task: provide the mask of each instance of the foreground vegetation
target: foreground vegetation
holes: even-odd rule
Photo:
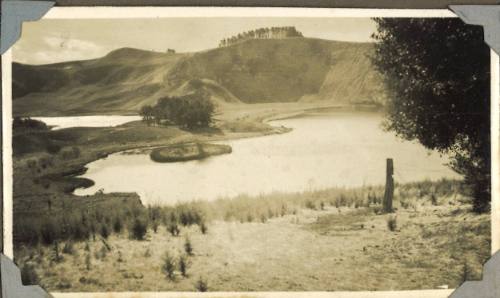
[[[90,213],[88,221],[99,227],[95,233],[89,227],[89,237],[79,240],[73,237],[52,244],[22,245],[17,251],[16,260],[24,270],[25,279],[34,278],[50,290],[65,291],[128,290],[244,291],[267,290],[374,290],[436,288],[444,285],[455,287],[465,279],[480,279],[481,265],[489,257],[489,216],[470,213],[469,199],[458,194],[461,185],[456,181],[443,180],[438,182],[421,182],[396,186],[395,214],[380,214],[382,187],[367,187],[351,189],[330,189],[297,193],[277,193],[255,197],[222,198],[212,202],[192,202],[169,207],[151,206],[142,210],[125,207],[120,210],[101,210],[99,215]],[[358,283],[362,277],[367,283]],[[258,268],[249,264],[261,264]]]
[[[325,190],[309,191],[291,194],[283,193],[276,193],[259,197],[252,197],[244,195],[233,198],[222,198],[213,202],[203,201],[196,201],[185,203],[180,203],[174,206],[153,206],[143,207],[138,200],[128,202],[125,198],[121,204],[112,208],[94,208],[90,205],[86,209],[76,208],[72,205],[56,210],[50,210],[45,214],[35,217],[24,217],[19,220],[15,228],[16,241],[35,245],[39,244],[52,245],[62,240],[86,240],[90,238],[95,239],[100,236],[105,239],[111,234],[128,230],[131,239],[143,240],[148,228],[155,230],[162,224],[174,236],[178,235],[181,227],[187,227],[193,225],[206,226],[207,221],[220,220],[244,222],[260,222],[264,223],[271,218],[294,214],[301,209],[323,210],[331,205],[337,208],[346,207],[355,209],[362,208],[372,208],[376,212],[380,213],[384,189],[383,187],[365,187],[350,189],[335,188]],[[459,182],[443,180],[438,183],[424,182],[398,186],[396,193],[400,206],[406,209],[416,209],[418,205],[418,200],[429,200],[437,205],[436,198],[451,196],[462,192]]]

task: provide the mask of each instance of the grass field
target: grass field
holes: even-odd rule
[[[156,227],[150,222],[144,240],[133,240],[127,230],[104,237],[100,236],[83,241],[59,242],[57,250],[54,245],[21,248],[15,259],[23,266],[36,263],[35,272],[43,286],[53,291],[154,291],[159,290],[198,291],[200,279],[210,291],[298,291],[431,289],[440,286],[456,287],[465,279],[480,279],[482,263],[489,257],[489,216],[472,214],[466,198],[456,193],[459,187],[456,181],[442,181],[397,186],[395,206],[397,210],[392,214],[380,214],[378,197],[381,188],[338,189],[288,194],[283,193],[251,198],[245,197],[170,207],[179,210],[197,210],[204,219],[203,224],[181,225],[178,235],[173,235],[168,225],[162,223]],[[186,266],[180,270],[180,262]]]

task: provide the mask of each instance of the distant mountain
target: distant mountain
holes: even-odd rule
[[[98,114],[113,114],[135,113],[145,104],[154,104],[158,98],[168,95],[180,95],[204,89],[218,105],[250,103],[310,101],[323,100],[339,103],[371,102],[383,100],[384,94],[380,76],[374,70],[367,56],[373,52],[373,45],[369,43],[348,43],[306,38],[286,39],[254,39],[215,49],[196,53],[160,53],[128,48],[116,50],[98,59],[35,66],[13,63],[13,109],[15,115],[44,116]]]

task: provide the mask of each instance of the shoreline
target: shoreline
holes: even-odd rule
[[[149,154],[156,149],[163,148],[170,148],[188,145],[194,143],[205,143],[207,144],[219,142],[262,137],[283,134],[293,131],[293,128],[281,126],[273,126],[269,124],[270,122],[289,119],[320,115],[334,115],[340,113],[350,112],[365,113],[379,113],[379,111],[362,111],[356,110],[354,106],[332,105],[314,105],[316,106],[303,108],[297,111],[277,111],[273,110],[270,115],[255,117],[253,121],[268,125],[271,129],[269,130],[263,130],[256,132],[225,132],[221,135],[205,136],[201,136],[201,139],[194,137],[188,140],[181,141],[177,141],[167,144],[144,145],[134,146],[124,149],[120,149],[86,163],[82,166],[84,170],[80,175],[69,177],[75,179],[79,179],[81,183],[77,187],[73,189],[72,194],[79,197],[86,196],[90,196],[95,194],[81,195],[77,195],[73,192],[78,189],[85,189],[96,185],[94,180],[80,176],[84,175],[87,169],[87,165],[98,160],[106,157],[112,154]],[[140,195],[135,191],[130,193],[137,195],[142,204],[146,207]],[[139,120],[122,124],[122,126],[135,122],[139,122]],[[108,195],[114,195],[116,192],[109,192]],[[184,160],[171,161],[174,162],[184,162]]]
[[[273,126],[268,124],[270,122],[279,120],[292,119],[299,116],[306,115],[308,110],[313,109],[330,109],[332,106],[326,106],[307,109],[293,113],[289,113],[277,111],[274,115],[263,118],[256,118],[255,120],[263,124],[269,125],[271,129],[258,132],[227,132],[222,135],[211,136],[199,141],[201,143],[209,143],[225,141],[229,141],[267,136],[284,134],[293,131],[293,128]],[[83,187],[79,186],[73,189],[72,194],[77,189],[83,189],[88,188],[94,185],[96,181],[80,176],[84,175],[87,170],[87,165],[100,159],[102,159],[112,154],[135,154],[131,151],[137,151],[140,153],[147,153],[158,148],[169,148],[186,145],[198,141],[196,140],[187,140],[165,144],[141,145],[131,146],[127,148],[122,148],[112,151],[105,152],[105,154],[100,154],[94,159],[87,162],[71,172],[79,172],[78,176],[71,174],[62,176],[66,178],[73,178],[77,179],[88,180],[89,182],[83,183]],[[111,128],[117,128],[139,121],[132,121]],[[133,193],[138,195],[136,192]]]
[[[112,154],[147,150],[159,147],[166,147],[195,142],[216,142],[259,137],[291,132],[292,128],[268,124],[277,119],[285,119],[320,110],[334,115],[338,110],[331,112],[331,104],[290,104],[267,104],[263,105],[240,106],[226,107],[218,117],[216,126],[210,129],[197,131],[184,131],[172,126],[162,127],[148,126],[141,121],[134,121],[114,127],[76,127],[27,135],[21,134],[21,141],[26,142],[26,138],[33,138],[36,144],[19,142],[14,134],[13,141],[14,148],[35,148],[24,153],[19,153],[13,157],[14,174],[14,217],[21,221],[30,220],[23,215],[30,214],[34,216],[46,217],[55,210],[81,210],[89,208],[115,207],[125,205],[144,210],[148,208],[137,192],[115,192],[105,193],[101,190],[85,195],[75,195],[75,189],[85,189],[95,184],[93,180],[80,176],[87,171],[87,165]],[[48,153],[39,143],[41,138],[48,141],[65,140],[59,153]],[[64,154],[76,150],[78,154],[66,158]]]
[[[266,123],[259,113],[253,114],[250,119],[219,120],[217,126],[223,127],[215,131],[183,131],[175,127],[147,127],[140,121],[134,121],[112,127],[75,127],[38,133],[45,138],[52,136],[66,135],[70,136],[75,135],[82,137],[82,141],[76,142],[71,139],[61,151],[73,148],[79,148],[79,153],[77,157],[65,159],[58,154],[49,154],[40,148],[36,151],[13,156],[14,170],[14,200],[16,212],[30,213],[43,215],[50,211],[50,204],[65,205],[85,206],[89,202],[99,201],[103,204],[112,203],[122,197],[130,198],[133,204],[137,199],[142,207],[146,208],[137,192],[125,193],[96,193],[82,196],[74,194],[75,189],[84,189],[96,184],[93,180],[81,177],[87,170],[87,165],[112,154],[137,150],[151,150],[155,148],[175,146],[195,142],[215,142],[251,138],[290,132],[292,128],[274,127]],[[255,125],[249,130],[237,126],[235,131],[224,128],[228,123],[235,124],[243,123]],[[135,139],[131,140],[125,135],[114,141],[109,138],[124,132],[134,134]],[[36,202],[32,200],[35,195],[57,203],[47,203],[43,198]],[[287,112],[280,109],[271,111],[275,116]],[[37,169],[30,168],[29,164],[34,161]],[[98,140],[88,139],[96,134]],[[37,210],[33,206],[42,204]],[[123,142],[120,138],[125,138]]]
[[[72,179],[81,179],[81,185],[74,188],[71,192],[73,195],[76,189],[83,189],[88,188],[94,185],[95,181],[81,176],[85,174],[87,170],[87,165],[114,154],[134,154],[149,153],[155,149],[162,148],[169,148],[186,145],[196,142],[192,140],[182,141],[164,145],[144,145],[132,146],[128,148],[121,148],[114,151],[109,151],[104,154],[98,156],[94,159],[82,164],[78,168],[71,170],[68,174],[62,173],[62,177]],[[239,134],[234,136],[230,136],[226,135],[218,137],[209,138],[198,143],[205,143],[209,144],[214,142],[229,141],[252,138],[282,134],[290,132],[294,129],[291,128],[281,127],[273,127],[272,132],[253,133],[250,135],[243,135]],[[111,195],[115,192],[107,193]],[[132,193],[138,195],[136,191]],[[81,197],[79,194],[75,196]],[[177,162],[184,162],[182,161],[174,161]],[[75,172],[79,174],[74,175]]]

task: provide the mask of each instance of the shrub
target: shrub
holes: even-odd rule
[[[103,245],[99,251],[99,255],[100,259],[104,259],[107,255],[107,251],[108,251],[106,247],[104,246]]]
[[[47,219],[42,223],[41,228],[41,233],[42,239],[45,244],[52,244],[58,237],[57,233],[58,235],[57,227],[55,223],[52,219]]]
[[[437,206],[438,205],[438,201],[436,196],[435,194],[431,194],[431,198],[429,199],[431,199],[431,203],[433,206]]]
[[[281,207],[281,211],[280,214],[281,216],[285,216],[287,213],[287,207],[284,203]]]
[[[208,230],[207,226],[206,226],[205,222],[202,222],[200,225],[200,230],[202,234],[206,234]]]
[[[147,232],[147,224],[142,220],[138,218],[136,218],[132,226],[132,238],[136,239],[137,240],[144,240],[144,238]]]
[[[152,226],[154,233],[157,233],[159,225],[158,221],[156,220],[154,220]]]
[[[168,231],[170,232],[172,236],[178,236],[180,232],[178,225],[175,223],[170,223],[168,227]]]
[[[62,261],[63,259],[63,258],[60,253],[59,244],[56,240],[54,243],[53,250],[53,261],[58,262]]]
[[[189,266],[189,262],[187,257],[183,255],[179,259],[179,271],[181,272],[182,276],[187,277],[187,270]]]
[[[316,208],[315,204],[311,201],[307,201],[305,205],[306,207],[307,208],[313,210],[317,209]]]
[[[266,223],[267,222],[267,218],[266,215],[263,214],[262,213],[260,218],[262,223]]]
[[[69,242],[66,242],[63,248],[62,252],[66,254],[70,254],[71,255],[75,253],[74,246],[72,241],[67,241]]]
[[[395,231],[397,228],[397,218],[392,216],[387,219],[387,225],[390,231]]]
[[[41,131],[45,130],[49,130],[49,127],[43,122],[42,121],[29,118],[14,117],[13,122],[13,126],[12,126],[14,131],[34,131],[38,130]]]
[[[116,216],[114,219],[113,225],[113,229],[115,233],[120,233],[122,230],[123,226],[122,221],[120,216]]]
[[[120,251],[118,251],[118,257],[117,262],[123,262],[124,260],[123,259],[122,252]]]
[[[102,224],[101,227],[100,231],[100,235],[105,239],[107,239],[110,233],[108,228],[106,224]]]
[[[468,261],[464,261],[462,269],[462,282],[464,282],[470,279],[471,271],[467,262]]]
[[[205,280],[200,276],[198,280],[195,284],[195,288],[199,291],[202,292],[206,292],[208,289],[208,282]]]
[[[162,269],[163,271],[170,280],[174,280],[175,276],[175,270],[176,264],[174,258],[168,253],[167,253],[164,259],[164,263]]]
[[[77,147],[70,147],[72,148],[64,149],[60,151],[61,159],[65,160],[74,159],[80,157],[81,152],[79,148]]]
[[[91,258],[90,253],[91,252],[87,253],[85,260],[86,268],[88,270],[92,269],[91,268]]]
[[[51,154],[57,154],[61,149],[61,147],[57,144],[53,143],[49,143],[46,148],[46,151]]]
[[[193,255],[193,249],[192,244],[189,238],[186,238],[184,245],[185,252],[189,255]]]
[[[25,264],[21,269],[21,277],[23,285],[35,285],[39,284],[39,278],[34,266],[30,264]]]
[[[70,289],[72,286],[71,282],[66,278],[63,277],[61,280],[56,286],[58,289]]]

